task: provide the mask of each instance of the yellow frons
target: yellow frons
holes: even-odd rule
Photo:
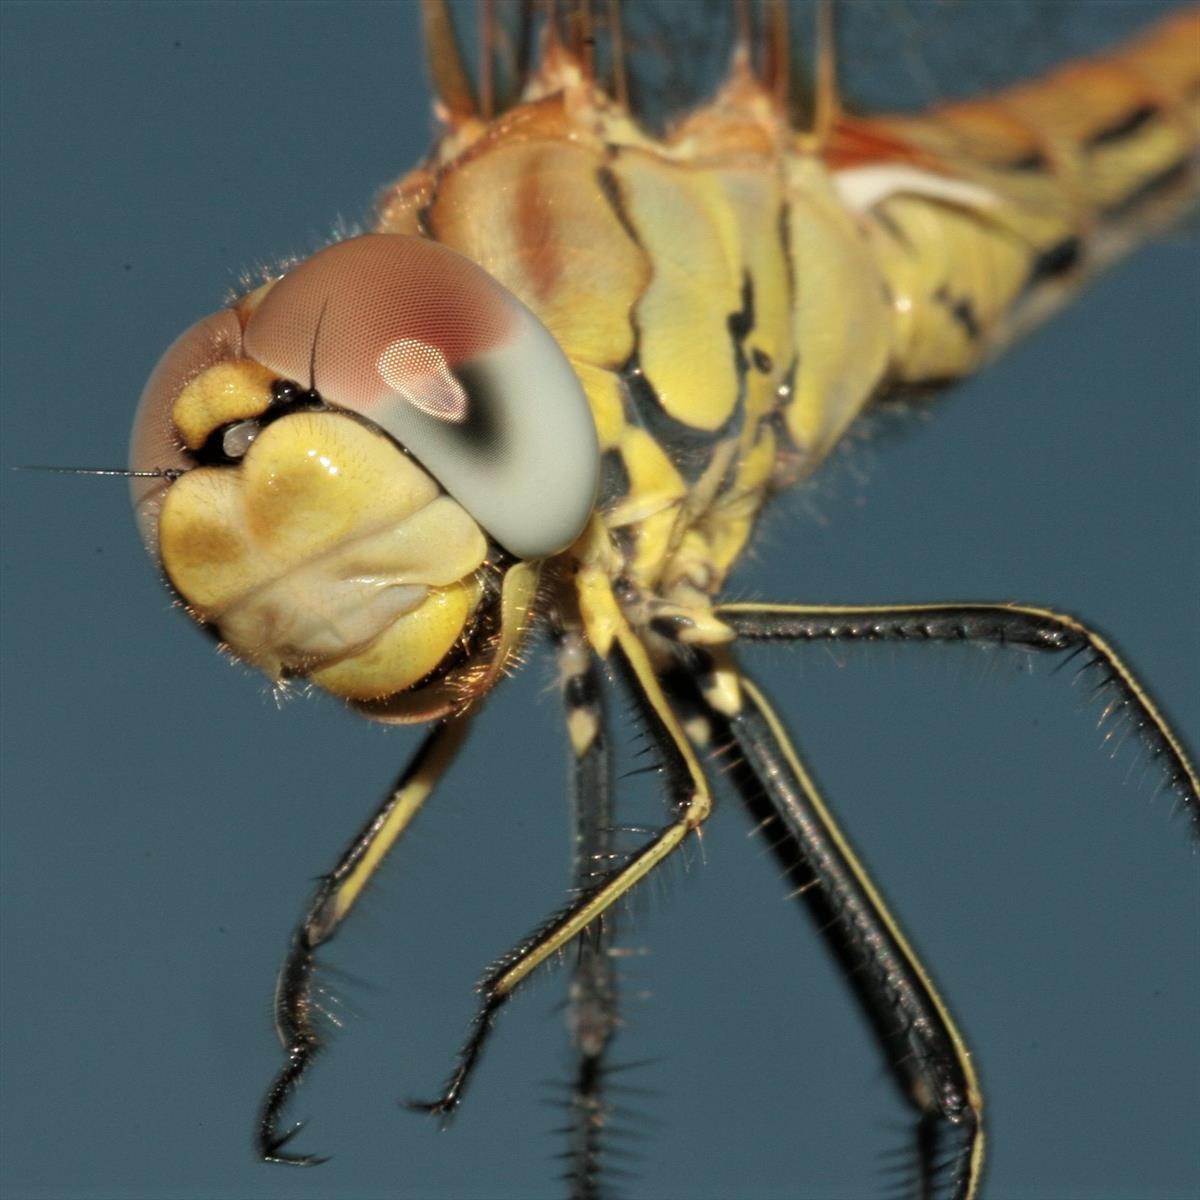
[[[284,671],[314,672],[315,681],[351,699],[374,699],[415,682],[430,671],[455,642],[479,598],[471,578],[487,557],[488,541],[471,517],[388,439],[341,413],[297,413],[270,424],[252,444],[239,467],[195,468],[167,491],[159,525],[161,558],[168,575],[198,618],[215,624],[232,651],[274,678]]]
[[[184,475],[167,492],[160,525],[160,551],[170,579],[190,603],[206,611],[218,610],[246,591],[323,552],[358,531],[376,530],[408,517],[437,498],[438,489],[431,479],[385,438],[342,415],[320,412],[288,415],[268,426],[250,447],[241,468],[199,468]]]
[[[217,362],[205,370],[183,388],[175,402],[172,412],[173,421],[185,444],[191,450],[199,449],[214,430],[232,422],[254,418],[265,412],[271,403],[271,387],[278,377],[262,365],[249,359]]]
[[[246,527],[241,473],[233,469],[205,467],[193,469],[173,484],[166,494],[158,527],[159,551],[167,575],[199,617],[206,620],[228,601],[254,587],[261,580],[262,568]]]
[[[255,537],[268,544],[274,556],[289,559],[320,552],[355,531],[409,516],[438,496],[438,485],[385,437],[338,413],[314,412],[285,417],[268,426],[252,446],[244,464],[246,515]]]

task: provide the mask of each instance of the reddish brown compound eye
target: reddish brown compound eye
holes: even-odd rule
[[[440,244],[420,238],[378,234],[338,242],[299,264],[267,293],[246,324],[243,353],[276,374],[314,388],[328,405],[362,415],[403,445],[497,542],[519,558],[541,558],[566,548],[581,532],[591,511],[598,479],[599,453],[592,416],[580,384],[557,343],[533,313],[476,264]]]
[[[175,405],[183,389],[203,372],[217,363],[241,357],[242,329],[236,313],[226,308],[195,323],[175,340],[160,359],[143,390],[131,435],[129,462],[134,472],[160,472],[158,478],[132,478],[131,497],[142,537],[152,557],[158,558],[157,518],[171,480],[170,472],[189,470],[195,463],[186,453],[175,423]]]

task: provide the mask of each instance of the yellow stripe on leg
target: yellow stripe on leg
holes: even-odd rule
[[[588,576],[587,603],[584,615],[591,638],[593,626],[600,628],[602,641],[618,644],[644,700],[649,705],[692,784],[691,796],[679,817],[597,891],[544,934],[493,982],[493,994],[498,997],[508,996],[524,978],[562,948],[668,857],[711,814],[712,800],[708,782],[686,734],[665,697],[644,644],[625,619],[610,586],[595,573]]]

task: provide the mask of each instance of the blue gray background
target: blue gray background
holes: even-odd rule
[[[509,1008],[461,1117],[446,1135],[395,1105],[440,1083],[470,1015],[477,971],[559,901],[566,879],[567,814],[552,669],[540,654],[494,697],[453,774],[324,960],[346,1024],[296,1101],[306,1147],[335,1157],[310,1173],[259,1166],[250,1155],[251,1120],[277,1061],[269,1005],[277,962],[310,888],[398,770],[415,736],[370,726],[316,696],[276,707],[262,680],[220,659],[171,607],[136,541],[121,482],[4,471],[3,1154],[0,1191],[6,1198],[527,1198],[559,1196],[554,1082],[568,1067],[560,974],[541,977]],[[1008,652],[882,648],[754,655],[831,798],[931,964],[975,1048],[991,1106],[991,1197],[1135,1200],[1196,1195],[1200,970],[1196,851],[1142,759],[1127,745],[1110,758],[1083,681]],[[412,5],[5,5],[3,10],[4,464],[121,465],[136,395],[160,351],[193,319],[217,307],[242,270],[317,246],[423,152],[432,128]],[[1195,746],[1198,709],[1198,253],[1194,234],[1150,246],[1004,360],[927,412],[839,455],[815,486],[778,506],[735,588],[737,595],[848,601],[1018,597],[1068,607],[1112,633]],[[623,923],[626,1028],[617,1055],[636,1088],[623,1121],[643,1133],[622,1192],[630,1197],[868,1197],[886,1192],[888,1153],[904,1146],[903,1117],[838,977],[731,799],[695,848],[632,904]],[[1079,3],[1054,11],[1086,43],[1109,7]],[[653,784],[629,780],[627,820],[651,819]]]

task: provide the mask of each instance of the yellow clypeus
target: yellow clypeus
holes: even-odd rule
[[[343,696],[380,696],[425,675],[453,644],[479,594],[470,579],[483,563],[489,546],[477,524],[392,442],[346,414],[323,412],[296,412],[265,426],[238,466],[200,467],[180,478],[166,494],[159,529],[164,570],[198,618],[214,625],[233,651],[275,678],[284,672],[323,672],[316,681]],[[413,653],[414,662],[384,665],[385,645],[398,655]],[[374,654],[359,660],[360,678],[350,662],[378,644]]]

